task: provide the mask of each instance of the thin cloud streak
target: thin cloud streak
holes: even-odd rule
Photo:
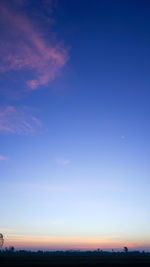
[[[71,185],[63,184],[56,184],[50,185],[52,184],[36,183],[5,183],[6,182],[2,183],[0,181],[0,186],[3,187],[7,187],[7,189],[13,188],[14,190],[16,189],[20,192],[22,190],[29,192],[31,190],[33,192],[40,192],[41,194],[42,190],[44,193],[49,192],[70,192],[70,190],[74,189]]]
[[[57,158],[56,161],[57,164],[60,165],[66,165],[70,164],[70,160],[62,158]]]
[[[0,14],[2,25],[5,24],[9,30],[4,34],[3,39],[1,37],[0,47],[2,52],[0,59],[0,72],[4,73],[10,71],[26,71],[29,73],[28,78],[24,82],[30,90],[36,90],[41,86],[45,86],[49,84],[58,74],[61,68],[64,66],[68,59],[68,51],[62,44],[58,43],[52,44],[52,36],[51,39],[48,35],[47,41],[36,25],[31,22],[28,17],[9,7],[2,2],[0,8]]]
[[[17,108],[13,106],[5,106],[7,107],[0,108],[0,132],[4,133],[8,133],[22,135],[34,134],[40,131],[42,125],[39,119],[30,115],[30,113],[28,109],[24,107],[24,108],[18,107],[20,108]]]

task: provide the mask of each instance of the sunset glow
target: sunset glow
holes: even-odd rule
[[[131,250],[150,251],[150,214],[149,210],[150,196],[150,166],[149,162],[150,152],[150,80],[149,69],[150,55],[149,51],[150,43],[150,1],[130,1],[66,0],[0,0],[0,186],[1,190],[0,197],[0,232],[4,237],[4,244],[3,248],[13,246],[17,249],[48,250],[67,250],[71,249],[92,250],[98,249],[107,250],[121,250],[126,246]]]

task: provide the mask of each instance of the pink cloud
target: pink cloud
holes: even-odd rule
[[[70,160],[62,158],[57,158],[56,161],[57,164],[62,165],[66,165],[70,164]]]
[[[42,125],[40,120],[34,116],[30,115],[29,109],[25,107],[24,108],[18,107],[20,108],[17,108],[13,106],[5,106],[7,107],[0,108],[0,132],[7,133],[17,134],[20,135],[24,134],[26,135],[30,134],[32,135],[40,131]]]
[[[2,155],[0,155],[0,161],[4,160],[8,160],[6,159],[8,158]]]
[[[2,24],[6,26],[7,32],[4,28],[4,33],[1,39],[0,46],[1,50],[0,63],[0,72],[17,71],[26,71],[28,75],[24,82],[30,90],[35,90],[39,87],[48,85],[51,81],[55,79],[61,69],[66,63],[68,59],[68,50],[61,44],[53,41],[53,34],[51,33],[45,37],[42,31],[40,25],[36,25],[35,21],[30,19],[23,13],[18,12],[19,8],[17,9],[11,7],[7,5],[2,2],[0,9],[0,16]],[[13,2],[16,3],[17,1]],[[50,1],[49,4],[50,7]]]

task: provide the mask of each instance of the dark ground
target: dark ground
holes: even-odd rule
[[[0,251],[0,266],[5,267],[11,266],[15,267],[15,266],[19,267],[30,266],[34,267],[35,266],[73,266],[99,266],[103,267],[112,266],[116,267],[121,266],[145,267],[150,266],[150,253],[141,253],[137,252],[119,253],[99,252],[95,251],[91,252],[44,252],[33,252],[21,251],[17,252],[17,251],[12,252],[6,251]]]

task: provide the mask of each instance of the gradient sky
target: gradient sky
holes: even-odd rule
[[[46,0],[1,0],[0,7],[0,186],[1,190],[0,199],[0,231],[4,234],[6,247],[12,245],[17,248],[50,249],[92,249],[99,248],[108,249],[113,248],[120,249],[124,246],[134,249],[141,249],[150,250],[150,214],[149,210],[150,200],[149,188],[150,184],[149,176],[150,172],[150,74],[150,2],[134,0],[101,0],[62,0],[58,1]]]

